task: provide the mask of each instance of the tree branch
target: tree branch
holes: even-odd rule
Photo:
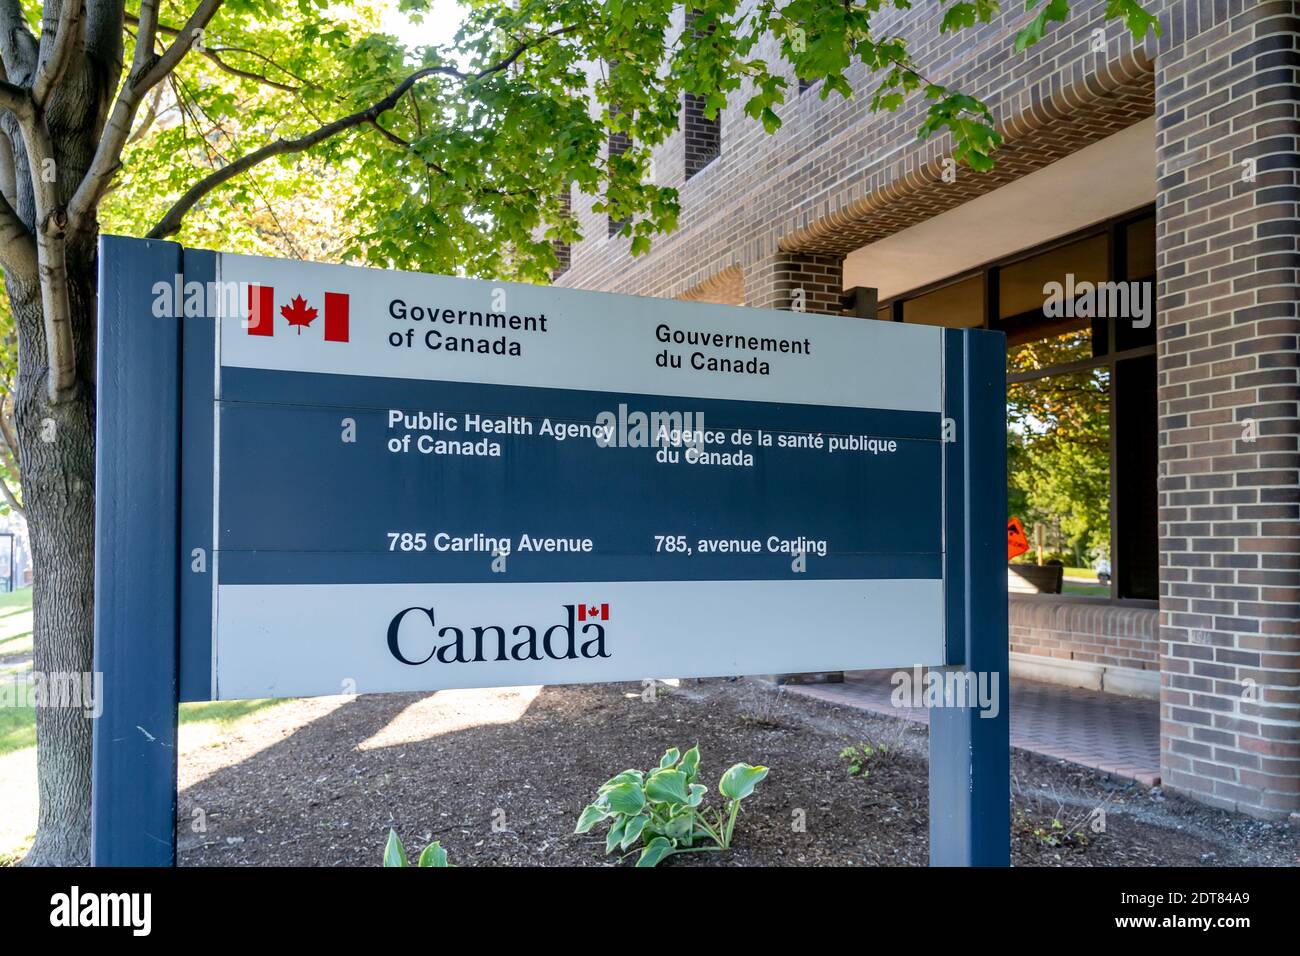
[[[153,53],[158,27],[158,7],[160,0],[141,0],[141,12],[139,18],[131,18],[129,14],[124,13],[124,21],[134,19],[138,26],[131,73],[128,79],[128,84],[136,76]]]
[[[158,0],[142,0],[139,34],[131,73],[117,99],[89,167],[73,196],[68,209],[69,232],[75,237],[88,229],[99,203],[120,164],[122,151],[129,137],[136,113],[144,96],[177,67],[203,29],[222,5],[223,0],[202,0],[161,56],[153,55],[152,48],[156,33]]]
[[[378,117],[394,107],[418,81],[432,75],[447,75],[463,81],[477,81],[507,69],[528,50],[557,37],[576,30],[578,26],[567,26],[548,31],[528,40],[522,41],[502,60],[475,73],[467,73],[449,66],[426,67],[407,76],[384,98],[368,107],[324,125],[304,136],[288,140],[282,138],[245,155],[198,181],[175,202],[148,234],[147,238],[162,239],[179,232],[184,216],[208,193],[265,160],[275,156],[301,152],[338,134],[365,124],[375,127],[391,142],[409,147],[408,143],[377,124]]]
[[[393,107],[410,88],[421,79],[437,74],[457,74],[451,67],[429,67],[409,75],[385,97],[371,106],[328,123],[301,137],[293,139],[279,139],[245,155],[198,181],[177,200],[153,229],[147,234],[147,238],[161,239],[174,234],[179,230],[183,218],[196,203],[214,189],[269,158],[303,151],[338,134],[362,125],[372,123],[380,115]]]
[[[275,80],[269,77],[231,65],[221,58],[220,54],[228,52],[249,54],[263,60],[283,72],[288,74],[306,85],[304,80],[259,52],[232,47],[204,47],[198,51],[224,72],[234,76],[254,81],[267,86],[287,92],[299,92],[297,87]],[[179,35],[181,30],[158,21],[156,28],[158,33],[174,37]],[[139,18],[127,12],[125,22],[129,24],[139,24]]]
[[[19,450],[19,444],[11,422],[12,404],[12,381],[8,381],[5,386],[3,396],[0,400],[0,439],[9,453],[14,470],[18,472]],[[8,404],[9,414],[4,411]]]
[[[134,142],[142,138],[157,119],[159,106],[165,86],[159,85],[153,91],[144,116],[135,130],[129,137],[128,142]]]
[[[250,80],[266,86],[287,92],[298,92],[298,87],[280,82],[263,75],[242,69],[229,64],[219,56],[220,52],[232,52],[232,48],[209,48],[201,51],[203,55],[215,64],[220,69],[230,75],[241,78]]]
[[[7,75],[19,78],[25,78],[35,66],[38,51],[37,42],[30,29],[21,8],[20,0],[0,0],[0,51]]]
[[[36,245],[32,234],[13,208],[8,200],[0,194],[0,265],[29,281],[36,279],[38,271]]]
[[[40,285],[47,363],[47,392],[51,403],[63,402],[71,396],[76,384],[76,363],[66,262],[67,218],[55,177],[44,175],[46,169],[53,169],[56,162],[52,138],[43,114],[37,111],[31,98],[23,91],[24,99],[15,113],[27,155],[35,209],[34,221],[36,270]],[[11,221],[5,229],[10,237],[17,229]]]
[[[6,132],[0,129],[0,195],[11,205],[17,202],[17,172],[12,141]]]
[[[6,480],[0,475],[0,488],[12,511],[20,515],[25,517],[25,511],[23,505],[17,498]]]
[[[32,97],[38,108],[44,108],[52,91],[64,74],[74,54],[79,51],[84,7],[84,0],[63,0],[59,13],[52,44],[38,62],[35,78],[32,85]],[[42,41],[46,40],[43,26]]]
[[[7,382],[0,394],[0,459],[3,459],[19,489],[21,489],[21,469],[19,463],[19,445],[11,423],[13,404],[11,382]],[[25,508],[5,476],[0,475],[0,489],[12,510],[25,517]]]
[[[0,107],[13,113],[20,121],[31,113],[31,101],[27,90],[21,86],[7,81],[0,81]]]

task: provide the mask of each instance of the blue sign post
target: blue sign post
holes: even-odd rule
[[[100,258],[100,384],[95,665],[104,675],[104,713],[95,730],[92,852],[97,865],[175,863],[176,718],[179,701],[434,689],[917,666],[943,676],[944,697],[931,722],[931,861],[940,864],[1006,864],[1009,840],[1005,574],[1000,542],[1005,509],[1004,346],[1001,335],[217,254],[154,241],[104,238]]]
[[[99,260],[99,307],[94,668],[103,675],[105,706],[93,729],[92,790],[92,863],[100,866],[174,865],[177,759],[179,594],[180,400],[182,323],[152,321],[150,308],[153,279],[182,273],[182,249],[173,243],[105,238]]]

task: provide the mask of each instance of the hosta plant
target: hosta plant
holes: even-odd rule
[[[396,832],[390,828],[383,856],[383,867],[408,867],[412,865],[409,861],[404,847]],[[419,867],[449,867],[447,854],[438,841],[433,841],[421,853],[416,864]]]
[[[703,801],[708,788],[696,781],[701,760],[697,745],[683,754],[675,747],[666,751],[658,767],[647,772],[629,768],[600,786],[595,800],[583,810],[574,832],[583,833],[606,821],[610,823],[606,838],[606,855],[618,850],[629,856],[641,844],[637,867],[652,867],[673,854],[729,850],[741,803],[768,773],[768,767],[737,763],[723,774],[717,788],[726,802],[722,808],[704,808]]]

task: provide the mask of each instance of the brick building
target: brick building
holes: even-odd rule
[[[698,103],[684,102],[682,128],[655,158],[658,180],[680,189],[681,227],[636,260],[586,196],[571,197],[586,240],[564,251],[561,286],[785,309],[800,297],[808,309],[882,320],[1003,329],[1009,345],[1009,409],[1025,397],[1058,399],[1070,381],[1084,390],[1106,426],[1093,436],[1099,493],[1062,506],[1042,537],[1061,546],[1087,509],[1111,566],[1110,582],[1010,596],[1010,646],[1015,674],[1161,699],[1162,778],[1165,786],[1211,804],[1269,817],[1300,811],[1300,333],[1299,23],[1295,3],[1278,0],[1146,0],[1160,18],[1163,35],[1136,46],[1120,23],[1106,23],[1102,0],[1076,0],[1069,20],[1024,54],[1014,54],[1010,40],[1029,15],[1012,3],[997,22],[955,35],[939,36],[940,5],[881,14],[877,28],[910,36],[923,73],[986,99],[1006,140],[990,175],[952,168],[945,139],[916,140],[925,104],[916,96],[895,114],[871,115],[867,97],[821,99],[819,85],[791,81],[782,130],[770,137],[734,107],[710,124]],[[1155,289],[1147,316],[1051,316],[1044,304],[1046,282],[1073,280]],[[1018,435],[1034,468],[1038,422]],[[850,78],[860,95],[872,86],[860,67]]]

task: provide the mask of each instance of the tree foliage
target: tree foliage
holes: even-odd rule
[[[78,673],[91,667],[96,406],[95,245],[100,231],[183,241],[187,246],[344,260],[405,269],[545,281],[556,263],[552,242],[581,238],[564,199],[577,189],[618,222],[636,255],[677,224],[678,192],[655,179],[651,152],[676,130],[685,93],[703,96],[707,111],[740,110],[769,132],[778,128],[793,75],[822,83],[821,97],[855,95],[850,77],[865,72],[872,108],[897,111],[916,96],[925,103],[917,134],[950,136],[951,155],[977,170],[990,168],[999,139],[988,106],[913,62],[912,0],[686,0],[694,29],[681,31],[683,9],[670,0],[467,0],[460,32],[447,47],[412,47],[380,29],[381,0],[0,0],[0,256],[13,334],[0,322],[8,353],[0,372],[0,472],[11,508],[19,466],[36,567],[34,655],[37,668]],[[90,735],[85,722],[47,708],[36,715],[41,818],[32,857],[39,862],[82,863],[88,858]],[[998,0],[935,0],[944,12],[940,32],[956,33],[1000,15]],[[1066,0],[1029,1],[1039,11],[1008,49],[1037,43],[1068,11]],[[1143,37],[1154,24],[1135,0],[1107,0],[1106,13]],[[397,0],[412,17],[434,12],[433,0]],[[606,148],[613,133],[629,138],[625,152]]]
[[[700,94],[710,115],[729,105],[775,131],[794,76],[821,83],[821,97],[855,95],[848,72],[861,63],[872,76],[866,94],[878,110],[898,110],[914,93],[928,104],[918,135],[950,134],[955,159],[986,170],[1000,141],[987,105],[917,68],[904,27],[912,0],[756,0],[690,0],[695,29],[682,33],[682,10],[666,0],[470,0],[460,30],[448,48],[414,48],[379,31],[379,0],[324,7],[313,0],[226,1],[205,26],[201,43],[154,89],[125,151],[115,194],[104,206],[105,228],[130,234],[179,235],[189,244],[229,249],[265,247],[269,236],[295,233],[283,209],[298,197],[328,195],[340,221],[331,223],[341,258],[413,270],[545,280],[556,265],[552,242],[581,238],[562,201],[575,188],[597,198],[596,209],[623,223],[634,254],[646,252],[655,236],[674,229],[679,212],[677,190],[655,183],[650,152],[677,129],[684,93]],[[365,117],[312,143],[267,155],[178,211],[174,204],[193,188],[276,143],[299,143],[339,120],[368,111]],[[941,30],[958,32],[999,15],[995,0],[947,3]],[[159,35],[174,39],[189,10],[179,0],[162,0]],[[1136,4],[1113,4],[1110,13],[1145,33],[1147,26]],[[611,156],[605,146],[613,131],[629,135],[630,149]],[[433,14],[429,0],[401,0],[410,15]],[[1016,40],[1024,46],[1041,36],[1046,23]],[[309,243],[298,241],[298,254],[321,259]],[[405,85],[388,110],[373,109]]]
[[[1049,375],[1013,384],[1008,389],[1008,461],[1009,509],[1029,526],[1038,522],[1060,530],[1073,560],[1088,564],[1093,555],[1109,550],[1110,440],[1109,378],[1105,369],[1090,369]],[[1086,330],[1070,332],[1010,349],[1007,370],[1012,373],[1044,370],[1062,364],[1092,357],[1090,334]]]

